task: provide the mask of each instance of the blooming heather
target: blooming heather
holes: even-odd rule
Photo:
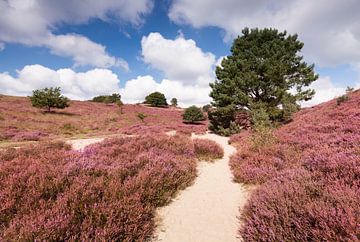
[[[164,135],[109,139],[103,142],[89,146],[82,152],[72,151],[69,146],[59,143],[51,143],[35,145],[16,150],[10,149],[0,152],[0,204],[2,204],[0,214],[0,236],[6,240],[79,240],[83,241],[94,240],[139,241],[149,240],[154,228],[154,212],[156,207],[165,205],[177,191],[191,184],[196,175],[196,159],[190,137],[180,136],[171,137]]]
[[[28,98],[20,97],[2,96],[0,100],[0,140],[12,141],[31,140],[51,140],[58,137],[69,137],[77,135],[104,135],[117,133],[136,134],[140,134],[152,132],[164,132],[174,130],[189,132],[202,133],[206,132],[207,128],[207,120],[195,125],[182,123],[181,109],[169,108],[155,108],[142,105],[124,105],[120,108],[115,104],[96,103],[87,101],[72,101],[70,107],[65,110],[57,111],[53,113],[45,113],[31,106],[31,104]],[[137,116],[138,113],[143,113],[146,117],[143,123]]]
[[[222,158],[224,155],[224,151],[222,147],[217,143],[214,141],[207,139],[201,139],[197,138],[193,140],[194,144],[194,150],[196,155],[200,160],[213,161],[213,160]]]
[[[274,131],[276,141],[260,147],[254,147],[253,138],[254,134],[249,134],[232,138],[232,142],[237,142],[239,149],[237,154],[232,157],[231,165],[236,181],[254,184],[262,184],[259,188],[251,197],[242,215],[243,225],[240,230],[242,237],[247,241],[360,241],[360,127],[360,90],[348,94],[350,98],[339,105],[333,100],[315,107],[305,109],[296,114],[292,122]]]

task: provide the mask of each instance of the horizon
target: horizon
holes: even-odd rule
[[[64,95],[72,99],[87,100],[95,96],[120,92],[123,101],[130,104],[142,102],[145,96],[152,92],[157,91],[164,93],[167,99],[177,98],[180,106],[203,105],[211,102],[209,84],[215,80],[214,69],[225,55],[229,55],[232,41],[244,27],[256,28],[273,27],[281,31],[286,30],[290,34],[298,34],[299,38],[304,44],[302,54],[307,63],[314,63],[319,79],[310,86],[316,90],[316,96],[305,106],[311,106],[332,99],[345,93],[346,86],[360,88],[360,56],[355,50],[360,48],[360,18],[356,16],[360,7],[355,1],[346,2],[338,1],[325,2],[299,1],[290,2],[240,1],[229,0],[218,3],[212,0],[192,2],[187,0],[161,1],[142,0],[134,2],[126,0],[112,1],[97,5],[96,1],[90,2],[85,6],[81,3],[68,0],[61,5],[40,0],[28,1],[9,0],[0,2],[1,19],[0,26],[0,93],[7,95],[24,96],[30,95],[32,90],[52,86],[61,86]]]

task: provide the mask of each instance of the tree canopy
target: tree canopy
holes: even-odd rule
[[[216,117],[214,121],[210,120],[212,123],[211,128],[215,131],[221,128],[229,128],[230,122],[234,121],[234,113],[238,110],[246,110],[250,112],[256,109],[262,109],[269,117],[271,121],[283,121],[288,115],[289,110],[293,111],[298,109],[298,101],[305,101],[311,99],[315,92],[307,87],[319,77],[314,72],[314,65],[308,65],[300,54],[303,44],[296,35],[288,35],[286,31],[280,32],[275,29],[251,29],[245,28],[240,36],[234,40],[231,50],[231,54],[223,59],[220,66],[216,67],[216,81],[209,86],[212,88],[210,95],[213,99],[212,105],[217,108],[209,118]]]
[[[117,93],[114,93],[110,95],[102,95],[94,97],[91,101],[95,102],[110,103],[122,103],[121,100],[121,95]]]
[[[167,106],[167,99],[166,101],[165,95],[159,92],[154,92],[145,97],[145,102],[143,103],[156,107]]]
[[[69,99],[61,95],[61,91],[60,87],[49,87],[51,88],[46,88],[42,89],[34,90],[32,96],[29,97],[32,104],[32,106],[39,108],[45,108],[50,112],[52,107],[53,108],[64,109],[64,108],[69,107]]]
[[[206,119],[206,118],[203,113],[201,109],[202,108],[197,107],[194,105],[185,109],[185,110],[182,116],[183,116],[183,120],[184,122],[193,123],[200,121],[202,121]]]
[[[177,99],[176,98],[172,98],[171,101],[171,105],[175,107],[177,107],[178,103]]]

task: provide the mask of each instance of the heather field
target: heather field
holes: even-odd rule
[[[348,94],[348,99],[338,103],[336,99],[311,108],[304,109],[296,114],[293,121],[275,130],[260,130],[256,133],[242,133],[231,138],[231,143],[238,147],[238,153],[232,157],[230,162],[236,181],[248,184],[254,184],[259,187],[253,194],[248,202],[242,215],[243,225],[240,229],[240,234],[247,241],[360,241],[360,90]]]
[[[196,167],[197,161],[193,143],[188,136],[181,135],[169,136],[160,134],[156,136],[142,136],[108,139],[103,142],[88,146],[83,152],[71,150],[69,146],[61,142],[49,142],[26,146],[20,149],[8,149],[0,153],[0,204],[2,204],[0,214],[0,237],[8,241],[55,240],[90,240],[143,241],[149,239],[154,229],[154,216],[155,208],[167,204],[178,191],[190,185],[196,177]]]
[[[25,97],[0,96],[0,142],[5,143],[9,142],[26,141],[51,140],[55,138],[85,137],[114,134],[118,133],[129,134],[143,134],[149,132],[163,132],[173,130],[177,130],[186,133],[204,133],[207,129],[207,121],[200,122],[199,124],[184,124],[182,121],[182,110],[175,108],[161,108],[149,107],[141,105],[123,105],[121,109],[115,104],[96,103],[87,101],[71,101],[71,106],[63,110],[57,110],[51,113],[47,113],[31,106],[29,99]],[[141,121],[138,114],[142,114],[146,117]]]

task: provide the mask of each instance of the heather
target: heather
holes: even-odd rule
[[[175,108],[159,108],[149,107],[142,105],[124,105],[120,107],[116,104],[109,104],[86,101],[71,101],[69,107],[64,110],[57,110],[53,112],[48,112],[32,107],[28,98],[23,97],[1,96],[0,101],[0,141],[7,142],[11,141],[46,140],[51,140],[55,138],[97,136],[117,133],[136,134],[143,134],[144,130],[147,132],[164,132],[172,130],[184,130],[187,132],[204,133],[207,129],[207,122],[205,121],[198,124],[184,124],[182,121],[182,110]],[[146,116],[143,121],[138,118],[139,112]]]
[[[198,159],[202,160],[211,161],[222,158],[224,155],[224,151],[222,147],[214,141],[207,139],[201,139],[197,138],[193,140],[194,144],[194,151]]]
[[[360,91],[347,93],[348,99],[338,104],[336,99],[311,108],[303,109],[295,115],[292,122],[273,130],[268,129],[237,135],[231,138],[231,142],[237,144],[238,152],[231,159],[231,165],[236,181],[241,182],[260,185],[256,192],[252,195],[242,215],[243,225],[239,231],[245,240],[252,241],[355,241],[360,239],[360,174],[360,112],[359,108],[360,100]]]
[[[0,152],[0,183],[1,187],[0,202],[2,204],[0,216],[0,235],[6,240],[98,240],[141,241],[149,239],[154,228],[154,216],[155,208],[167,204],[177,191],[191,184],[196,175],[196,160],[193,144],[188,136],[168,136],[160,134],[156,136],[143,136],[108,139],[101,143],[89,146],[82,152],[72,151],[70,147],[62,143],[46,143],[28,146],[20,149],[8,149]]]

